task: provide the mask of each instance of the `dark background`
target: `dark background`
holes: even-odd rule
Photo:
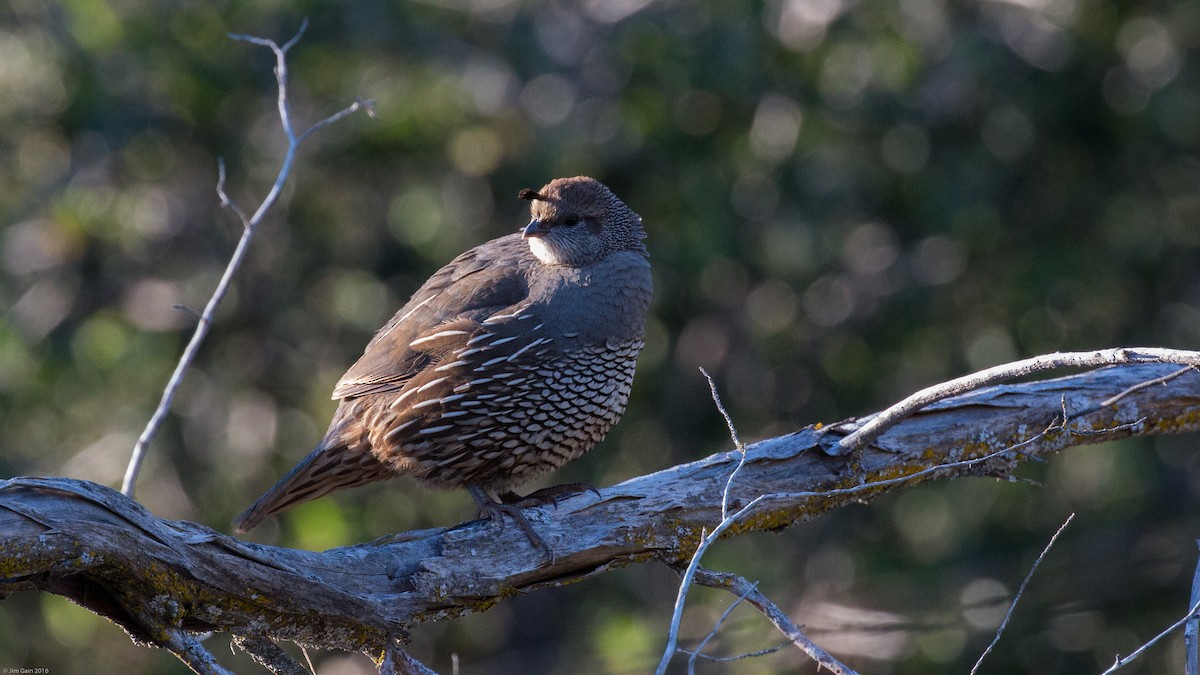
[[[725,449],[730,443],[697,366],[710,369],[745,440],[868,413],[921,387],[983,367],[1048,351],[1143,345],[1196,349],[1200,333],[1200,4],[1191,0],[1133,3],[1075,0],[698,2],[635,0],[529,3],[506,0],[208,3],[14,0],[0,8],[0,476],[64,475],[116,485],[194,323],[170,305],[204,306],[241,230],[215,198],[216,158],[227,161],[229,194],[250,210],[271,185],[282,151],[269,51],[227,39],[229,31],[287,40],[306,16],[312,24],[290,59],[294,113],[302,127],[362,96],[376,100],[377,120],[358,114],[310,139],[279,206],[268,217],[140,478],[138,497],[156,513],[228,529],[229,521],[315,444],[335,407],[327,393],[374,332],[428,275],[460,251],[523,225],[528,211],[515,192],[559,176],[589,174],[605,182],[646,220],[657,294],[629,414],[598,450],[551,478],[605,485]],[[1084,447],[1020,472],[1040,485],[970,479],[918,488],[775,534],[742,537],[716,546],[705,563],[748,576],[839,657],[869,673],[966,672],[990,639],[1002,611],[1040,549],[1071,511],[1078,514],[1035,578],[984,672],[1095,673],[1185,614],[1199,531],[1200,469],[1193,436]],[[648,673],[663,647],[677,577],[663,567],[642,564],[563,589],[535,593],[460,622],[417,627],[411,653],[441,671],[456,653],[464,673]],[[168,653],[133,647],[120,630],[55,596],[20,593],[0,603],[0,665],[86,673],[105,663],[129,672],[184,672]],[[474,508],[465,492],[436,493],[402,480],[313,502],[255,530],[253,540],[320,549],[468,519]],[[709,650],[727,656],[771,646],[781,639],[761,616],[740,607]],[[685,613],[684,647],[701,639],[732,598],[697,588]],[[794,648],[751,660],[701,667],[701,673],[813,672]],[[1182,636],[1178,632],[1125,672],[1182,672]],[[319,673],[362,672],[366,658],[314,652]],[[231,668],[253,670],[216,635],[207,644]]]

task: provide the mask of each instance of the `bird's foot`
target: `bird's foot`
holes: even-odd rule
[[[475,486],[468,486],[468,491],[475,500],[478,506],[476,517],[480,519],[487,518],[499,524],[500,528],[504,527],[504,516],[511,518],[519,527],[533,546],[543,552],[549,565],[554,562],[555,557],[550,547],[534,529],[529,521],[522,512],[524,505],[494,501],[485,491]]]
[[[590,492],[601,498],[601,493],[594,487],[585,483],[579,482],[558,485],[540,489],[525,496],[521,496],[509,491],[499,496],[502,503],[513,505],[522,508],[528,508],[550,504],[556,508],[561,501],[584,492]]]

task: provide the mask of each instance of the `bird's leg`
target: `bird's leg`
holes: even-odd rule
[[[506,515],[513,519],[534,547],[542,550],[545,554],[549,563],[553,563],[554,557],[552,550],[535,530],[521,511],[522,505],[506,503],[493,499],[487,492],[477,485],[467,485],[466,489],[475,501],[478,509],[476,514],[478,518],[489,518],[497,521],[502,529],[504,522],[501,516]]]
[[[596,488],[586,483],[578,482],[563,484],[540,489],[525,496],[521,496],[511,491],[500,494],[499,499],[503,503],[525,508],[550,504],[556,508],[561,500],[586,492],[591,492],[599,498],[601,494]]]

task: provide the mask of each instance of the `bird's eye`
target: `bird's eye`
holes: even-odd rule
[[[564,226],[571,227],[579,223],[579,218],[575,216],[569,216],[564,218],[562,222]]]

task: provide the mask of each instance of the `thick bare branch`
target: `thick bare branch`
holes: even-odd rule
[[[117,491],[88,482],[58,478],[17,478],[0,483],[0,595],[31,588],[60,594],[120,624],[138,642],[165,646],[164,631],[221,631],[379,655],[391,640],[413,626],[482,611],[515,594],[576,581],[614,567],[649,560],[685,567],[704,535],[722,522],[722,496],[742,452],[722,453],[601,490],[599,497],[585,492],[551,507],[528,509],[525,514],[557,555],[550,565],[516,528],[503,529],[486,520],[392,536],[375,542],[318,553],[245,543],[195,523],[162,520]],[[729,491],[729,509],[736,510],[769,495],[724,531],[725,536],[787,527],[851,502],[858,503],[932,479],[980,475],[1005,476],[1021,463],[1068,447],[1124,437],[1177,433],[1200,430],[1200,373],[1189,372],[1152,387],[1131,388],[1178,370],[1170,365],[1140,364],[1113,367],[1054,380],[992,387],[935,403],[889,430],[861,454],[861,475],[849,470],[848,458],[829,455],[839,438],[825,428],[811,428],[746,446],[744,463]],[[1073,413],[1072,424],[1053,426],[1065,403]],[[1108,407],[1098,405],[1126,389],[1130,392]],[[1106,434],[1078,433],[1072,430],[1116,430]]]
[[[841,441],[838,453],[848,453],[865,446],[884,433],[887,429],[932,403],[976,390],[982,387],[1038,373],[1067,368],[1091,368],[1112,365],[1153,362],[1174,363],[1195,367],[1200,366],[1200,353],[1162,348],[1114,348],[1087,352],[1074,352],[1047,354],[1011,363],[1000,365],[929,387],[913,394],[882,412],[870,417],[863,425]],[[1145,382],[1133,386],[1150,386],[1157,382]],[[1168,380],[1178,373],[1170,373],[1162,376]],[[1099,405],[1108,405],[1111,401],[1106,401]]]

